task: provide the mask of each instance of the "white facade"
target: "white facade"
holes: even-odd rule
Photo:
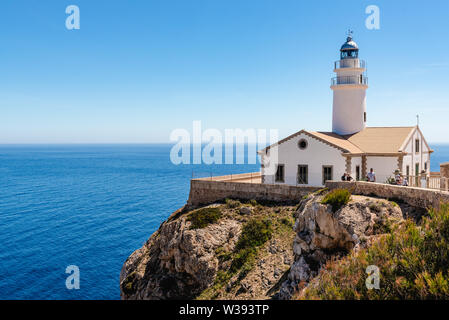
[[[341,150],[324,143],[304,133],[302,133],[280,144],[277,148],[273,148],[268,154],[261,152],[262,163],[268,163],[271,156],[275,159],[273,153],[277,149],[277,165],[284,165],[284,179],[276,181],[275,176],[275,172],[272,171],[268,173],[267,166],[262,167],[262,175],[264,178],[264,183],[275,184],[303,185],[314,186],[323,186],[323,167],[332,167],[332,179],[339,180],[345,171],[345,159],[342,155]],[[303,184],[298,181],[298,166],[303,165],[308,167],[308,175],[307,179],[308,184]],[[301,150],[298,144],[301,141],[306,141],[307,145],[306,149]]]
[[[422,132],[418,128],[409,139],[405,144],[404,150],[407,154],[403,159],[402,173],[408,175],[416,176],[424,170],[428,175],[430,172],[430,156],[432,152],[423,136]]]

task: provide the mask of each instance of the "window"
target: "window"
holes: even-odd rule
[[[303,139],[301,139],[298,143],[298,145],[299,149],[303,150],[307,148],[308,144],[307,140]]]
[[[323,177],[322,184],[325,185],[325,182],[331,180],[333,180],[333,173],[332,166],[323,166]]]
[[[426,162],[425,161],[424,168],[427,173],[428,166],[428,163]]]
[[[275,179],[275,182],[284,182],[285,180],[285,175],[284,177],[285,171],[284,173],[285,166],[281,164],[282,165],[278,165],[277,168]]]
[[[420,151],[420,141],[421,140],[417,139],[415,141],[415,153],[419,153]]]
[[[408,164],[406,167],[406,175],[409,176],[410,176],[410,167]]]
[[[367,120],[367,115],[365,111],[364,113],[364,120],[365,124]]]
[[[356,181],[360,181],[360,166],[356,166]]]
[[[308,166],[306,165],[298,165],[297,180],[297,184],[308,184]]]

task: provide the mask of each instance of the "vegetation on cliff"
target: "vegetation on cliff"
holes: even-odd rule
[[[204,228],[207,226],[216,222],[220,219],[222,215],[220,209],[216,207],[205,207],[207,208],[202,208],[194,211],[189,215],[188,219],[191,223],[191,229],[197,229]]]
[[[357,252],[354,252],[340,260],[329,261],[319,275],[300,295],[300,299],[449,299],[449,205],[442,205],[440,210],[429,210],[429,217],[424,217],[419,225],[410,220],[394,226],[387,235],[381,237],[370,246]],[[380,288],[368,290],[365,282],[367,278],[366,268],[371,265],[376,265],[380,271]]]
[[[253,201],[251,201],[244,205],[238,201],[234,200],[226,200],[226,207],[230,209],[235,210],[235,214],[240,214],[240,209],[245,208],[249,205],[254,208],[250,216],[244,217],[244,223],[242,227],[242,231],[233,250],[228,252],[219,248],[216,252],[221,264],[221,268],[218,272],[213,285],[201,293],[196,299],[224,299],[245,294],[247,290],[258,290],[262,286],[260,272],[268,272],[262,260],[269,262],[280,255],[284,256],[285,254],[282,250],[287,250],[291,252],[291,245],[294,234],[292,229],[293,221],[293,214],[294,207],[269,205],[265,206]],[[273,252],[271,245],[272,240],[276,243],[279,252]],[[284,269],[279,271],[278,279],[288,268],[288,263]],[[276,284],[275,282],[266,281],[269,288]],[[284,247],[284,249],[279,249],[278,247]],[[266,289],[265,294],[270,290]],[[283,265],[278,265],[279,269]],[[254,283],[255,279],[259,283]]]
[[[351,194],[348,190],[344,189],[335,189],[326,194],[322,201],[323,204],[328,204],[332,206],[332,211],[335,212],[348,203],[351,199]]]

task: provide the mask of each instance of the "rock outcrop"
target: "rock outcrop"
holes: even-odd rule
[[[367,245],[378,235],[386,232],[391,224],[403,220],[402,210],[397,204],[384,200],[352,195],[352,200],[334,213],[330,205],[321,204],[322,195],[311,195],[301,203],[297,213],[297,218],[294,229],[296,234],[293,245],[295,260],[291,267],[288,278],[282,285],[279,295],[279,299],[289,299],[293,293],[299,290],[317,275],[323,265],[330,259],[345,255],[351,250],[356,250]]]
[[[228,250],[232,250],[241,230],[241,223],[235,220],[225,219],[201,229],[190,230],[190,222],[183,216],[176,219],[176,214],[181,214],[180,210],[170,219],[162,224],[158,231],[150,238],[142,248],[134,252],[126,261],[122,269],[120,277],[121,289],[121,295],[123,299],[190,299],[195,297],[212,283],[216,275],[219,263],[215,252],[219,247]]]
[[[120,277],[120,286],[122,299],[229,299],[266,299],[277,292],[282,277],[288,270],[293,260],[292,246],[294,234],[292,229],[295,206],[268,206],[244,204],[234,201],[228,205],[222,204],[211,205],[202,208],[218,208],[221,213],[221,219],[202,228],[193,229],[188,216],[195,211],[180,210],[174,213],[151,237],[142,248],[134,252],[124,263]],[[270,221],[273,236],[254,252],[254,259],[232,272],[229,271],[234,259],[239,259],[239,253],[234,250],[245,223],[254,219],[266,219]],[[227,279],[218,284],[219,274]]]

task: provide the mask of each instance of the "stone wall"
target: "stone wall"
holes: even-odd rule
[[[390,185],[377,183],[361,182],[346,182],[328,181],[325,186],[331,190],[339,188],[349,189],[353,195],[354,194],[359,195],[374,196],[387,199],[396,200],[401,200],[413,206],[424,208],[434,207],[438,208],[441,203],[449,203],[449,192],[444,192],[436,190]]]
[[[228,198],[247,200],[264,200],[291,203],[298,203],[304,195],[319,189],[315,187],[300,187],[285,185],[280,185],[253,183],[249,183],[206,180],[202,179],[195,179],[191,181],[190,193],[187,206],[196,206],[208,204]]]
[[[447,163],[440,164],[440,169],[441,177],[445,178],[449,178],[449,162]]]

